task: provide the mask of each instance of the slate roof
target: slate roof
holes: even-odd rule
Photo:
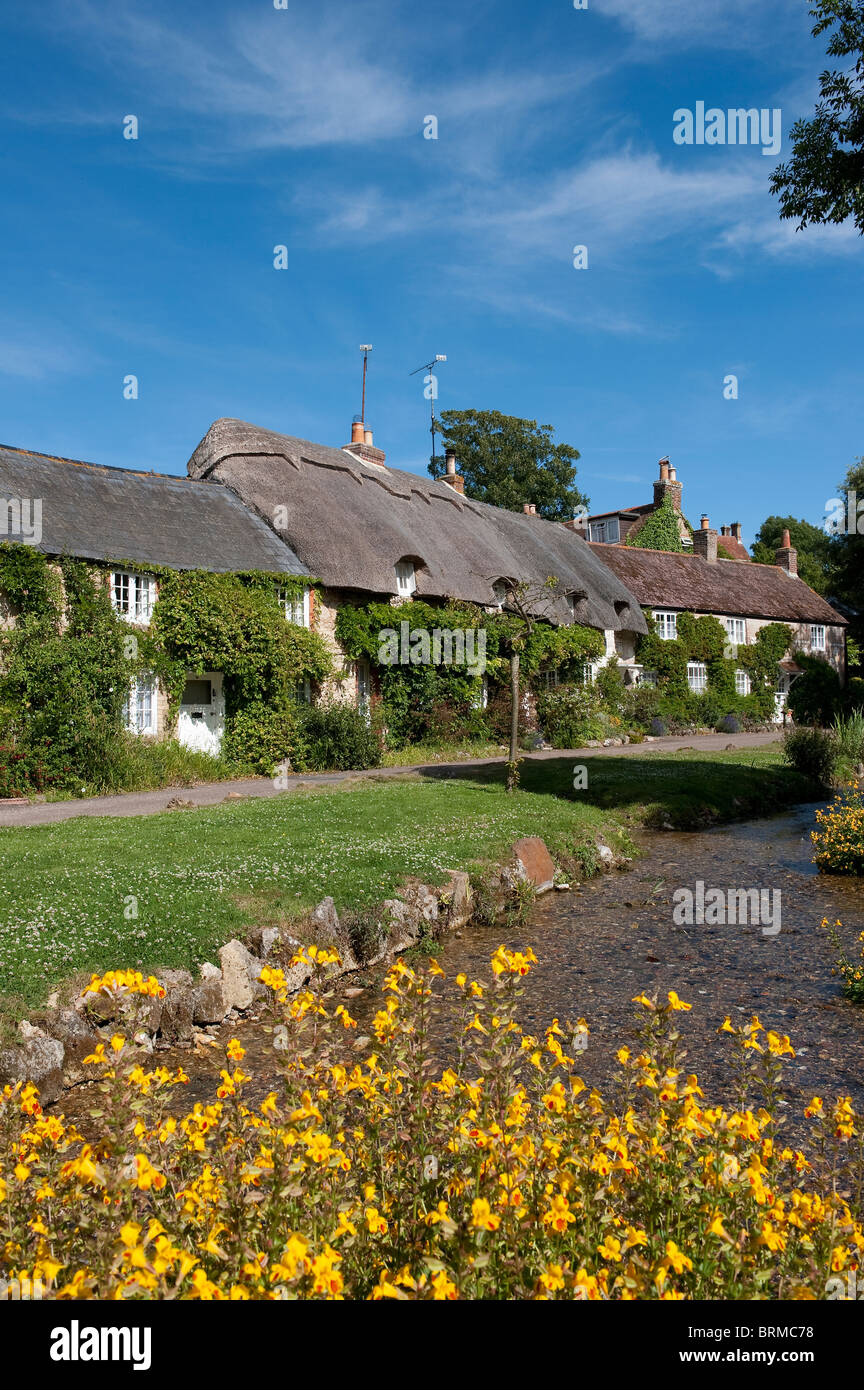
[[[756,564],[751,561],[719,560],[712,563],[695,554],[656,551],[621,545],[590,543],[590,547],[645,606],[709,614],[756,617],[791,623],[814,622],[820,624],[845,626],[847,620],[800,579],[775,566]]]
[[[344,451],[271,431],[231,418],[214,422],[188,463],[189,474],[224,483],[268,521],[277,520],[279,533],[307,566],[326,586],[382,595],[396,595],[395,563],[409,558],[415,565],[418,598],[459,599],[489,606],[496,602],[493,586],[502,577],[539,586],[551,573],[559,579],[558,597],[548,610],[549,619],[562,625],[572,620],[566,594],[577,594],[576,620],[599,629],[646,630],[639,605],[622,581],[594,556],[584,540],[559,524],[493,507],[459,495],[448,484],[356,458]]]
[[[116,560],[163,566],[179,570],[198,568],[211,571],[258,570],[294,574],[308,573],[295,554],[260,518],[250,511],[226,488],[181,477],[94,465],[0,445],[0,499],[42,499],[42,539],[36,548],[50,555],[68,555],[96,561]],[[0,530],[0,542],[21,540]],[[6,510],[0,508],[0,528],[5,524]]]

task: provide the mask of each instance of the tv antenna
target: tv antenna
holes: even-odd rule
[[[436,397],[434,369],[436,365],[447,361],[446,355],[437,354],[429,363],[423,364],[408,375],[415,375],[422,371],[426,372],[429,378],[428,384],[429,388],[430,412],[430,430],[432,437],[432,462],[434,467],[436,455],[436,446],[435,442],[438,431],[438,423],[435,416],[435,401]]]
[[[362,344],[359,349],[363,354],[362,385],[361,408],[361,420],[365,426],[365,406],[366,386],[368,355],[373,349],[371,344]]]

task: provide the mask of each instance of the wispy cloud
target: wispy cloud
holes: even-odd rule
[[[756,38],[777,33],[778,25],[791,14],[787,0],[761,0],[755,5],[752,0],[602,0],[602,13],[618,20],[641,40],[654,44],[664,43],[671,46],[684,47],[703,43],[731,48],[753,48]]]
[[[596,79],[608,66],[575,61],[521,70],[473,67],[462,74],[452,60],[453,76],[441,77],[441,64],[447,61],[439,25],[426,29],[386,0],[360,0],[335,9],[264,9],[195,25],[186,12],[167,18],[120,0],[108,7],[89,0],[72,0],[59,23],[67,39],[90,64],[111,70],[116,79],[134,82],[164,123],[172,114],[199,128],[187,157],[217,159],[242,150],[313,149],[330,146],[366,146],[420,132],[427,113],[455,122],[497,114],[509,122],[523,112],[549,104]],[[63,118],[40,93],[40,108],[21,114],[27,120]],[[69,118],[78,122],[83,116],[77,107]],[[389,35],[386,48],[379,43],[382,31]]]
[[[42,380],[59,375],[66,375],[90,370],[94,361],[92,352],[58,340],[55,328],[42,334],[34,328],[24,328],[19,324],[8,323],[0,327],[0,375],[28,381]]]

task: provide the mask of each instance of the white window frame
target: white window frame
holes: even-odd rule
[[[746,619],[742,618],[725,618],[725,625],[730,642],[734,645],[739,645],[746,644]]]
[[[637,687],[641,687],[656,688],[658,684],[658,678],[656,670],[641,668],[636,668],[636,683]]]
[[[127,731],[138,736],[155,735],[157,731],[157,685],[154,675],[147,673],[141,673],[130,682],[123,713],[124,725]]]
[[[692,661],[687,663],[687,680],[690,691],[697,694],[704,693],[707,688],[707,667],[704,662]]]
[[[677,611],[669,610],[654,610],[653,616],[657,629],[657,635],[663,640],[677,640]]]
[[[308,629],[310,625],[310,590],[308,586],[303,588],[302,595],[280,587],[277,592],[277,596],[283,611],[286,621]]]
[[[824,652],[826,649],[826,626],[814,624],[810,626],[810,650]]]
[[[397,592],[400,597],[410,597],[416,589],[416,575],[414,563],[409,560],[403,560],[396,563],[395,567]]]
[[[735,688],[737,694],[746,696],[752,694],[752,682],[750,674],[745,670],[740,668],[735,670]]]
[[[561,684],[560,672],[560,668],[547,667],[541,670],[539,674],[543,681],[544,687],[547,691],[553,690]]]
[[[110,575],[110,596],[113,610],[126,621],[144,626],[149,625],[158,596],[156,580],[154,576],[134,571],[112,571]]]

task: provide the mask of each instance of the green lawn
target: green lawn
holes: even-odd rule
[[[600,830],[610,838],[664,810],[684,825],[707,804],[722,818],[805,799],[808,785],[781,765],[777,749],[714,754],[662,754],[584,759],[589,771],[588,791],[573,793],[572,758],[523,764],[523,790],[509,798],[502,789],[502,769],[466,769],[455,776],[386,781],[369,778],[333,788],[137,818],[81,818],[42,828],[0,830],[4,890],[0,904],[0,1005],[8,1015],[40,1005],[57,982],[79,973],[111,967],[195,967],[261,915],[294,915],[331,893],[339,907],[358,907],[389,897],[409,873],[432,882],[446,870],[503,857],[514,839],[523,834],[541,834],[554,853],[593,841]]]

